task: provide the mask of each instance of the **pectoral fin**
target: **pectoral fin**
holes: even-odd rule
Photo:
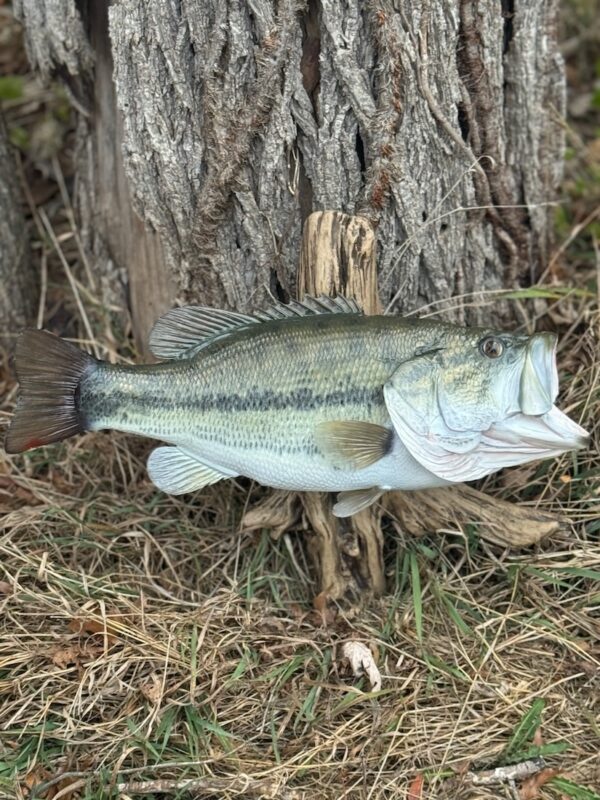
[[[319,448],[322,453],[332,465],[342,469],[363,469],[378,461],[390,452],[393,438],[393,431],[380,425],[359,421],[332,421],[319,424],[315,430],[315,439]]]
[[[343,492],[339,493],[337,501],[333,507],[333,514],[337,517],[349,517],[368,507],[372,504],[377,501],[384,491],[378,487],[371,487],[373,488],[362,489]]]
[[[176,495],[195,491],[206,486],[213,484],[224,478],[235,477],[235,473],[215,469],[204,464],[188,453],[177,447],[168,446],[155,449],[148,458],[147,467],[150,479],[161,490],[169,494]]]

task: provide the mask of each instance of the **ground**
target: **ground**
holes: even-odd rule
[[[212,486],[191,498],[170,498],[151,487],[144,465],[150,444],[117,434],[88,434],[70,442],[3,460],[0,470],[0,798],[212,797],[470,799],[502,797],[589,800],[600,798],[599,618],[600,584],[598,300],[600,217],[600,91],[594,71],[594,4],[572,2],[564,34],[571,89],[567,177],[557,215],[557,250],[540,284],[512,295],[528,323],[560,331],[561,406],[594,435],[587,452],[504,472],[482,484],[493,495],[549,511],[562,519],[562,530],[534,548],[512,551],[485,543],[474,523],[408,537],[389,516],[384,521],[387,592],[381,599],[356,598],[329,605],[317,601],[315,570],[306,553],[311,532],[303,520],[276,540],[268,530],[244,531],[243,514],[264,496],[264,490],[243,481]],[[28,72],[13,24],[0,2],[0,100],[20,155],[36,267],[40,272],[40,323],[90,346],[89,330],[101,356],[115,360],[136,358],[127,325],[95,301],[71,208],[71,118],[65,94],[56,87],[42,88]],[[486,783],[487,771],[541,757],[547,765],[515,783]],[[355,675],[345,654],[347,643],[363,643],[381,676],[381,689],[372,688],[377,675]],[[8,424],[17,393],[7,352],[2,359],[0,425]]]

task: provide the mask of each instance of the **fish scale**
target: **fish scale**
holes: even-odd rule
[[[392,319],[359,317],[365,335],[357,337],[355,325],[349,325],[346,317],[331,315],[317,329],[310,325],[311,317],[297,318],[292,326],[286,320],[264,323],[256,330],[244,331],[203,350],[193,359],[146,367],[103,364],[81,384],[81,408],[91,429],[114,428],[179,443],[185,436],[198,452],[204,443],[246,450],[274,448],[283,453],[315,454],[316,446],[311,436],[311,427],[326,419],[363,419],[382,424],[390,424],[381,389],[402,356],[402,350],[390,340],[398,333]],[[387,324],[373,326],[372,320],[381,320]]]

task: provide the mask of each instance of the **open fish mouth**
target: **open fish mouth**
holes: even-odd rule
[[[455,442],[439,436],[418,435],[405,421],[390,408],[392,419],[400,437],[415,459],[435,475],[451,483],[476,480],[500,469],[562,454],[567,451],[587,447],[590,438],[586,431],[555,406],[546,413],[538,416],[534,416],[517,413],[479,433],[474,432],[471,438],[464,440],[465,447],[457,447]]]
[[[503,421],[496,423],[483,433],[477,449],[480,461],[496,468],[520,464],[534,459],[551,457],[573,449],[584,449],[589,443],[589,434],[554,405],[548,412],[537,416],[522,414],[516,414]]]
[[[519,392],[519,405],[522,413],[528,415],[542,415],[551,411],[558,392],[559,384],[556,363],[556,351],[557,339],[556,335],[549,333],[540,333],[533,336],[528,344],[524,367],[521,374]]]

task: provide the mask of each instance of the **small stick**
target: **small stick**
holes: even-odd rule
[[[559,769],[548,769],[543,758],[538,757],[523,762],[478,773],[468,772],[467,777],[476,785],[505,785],[508,789],[513,800],[520,800],[522,792],[517,786],[517,782],[521,782],[524,790],[532,780],[538,781],[542,779],[541,773],[545,773],[545,778],[548,779],[559,773]],[[534,774],[541,777],[533,779]]]
[[[510,785],[518,781],[524,780],[542,771],[546,766],[545,760],[541,757],[537,757],[526,761],[515,764],[479,772],[468,772],[467,777],[476,785],[493,785],[506,783]]]
[[[293,790],[286,790],[282,788],[279,781],[271,779],[256,780],[244,774],[231,778],[205,777],[175,780],[163,779],[116,784],[117,792],[127,794],[144,794],[157,793],[174,794],[182,791],[191,792],[199,792],[221,796],[226,791],[233,791],[247,797],[277,798],[283,800],[296,800],[300,794]]]
[[[39,213],[44,227],[46,230],[58,255],[68,280],[83,322],[86,332],[91,344],[94,355],[99,358],[99,353],[88,317],[82,302],[74,277],[50,222],[43,208]]]
[[[54,156],[52,162],[55,176],[66,212],[70,227],[76,242],[79,253],[83,263],[90,288],[94,291],[96,290],[96,285],[93,274],[86,251],[82,243],[80,234],[75,220],[75,216],[58,157]]]
[[[272,779],[255,779],[243,773],[230,778],[208,776],[185,779],[164,779],[124,782],[116,784],[117,792],[125,794],[145,794],[156,793],[175,794],[184,790],[213,794],[221,795],[226,791],[233,791],[248,797],[280,798],[284,800],[299,800],[299,795],[296,791],[283,789],[279,781]],[[93,777],[93,773],[72,771],[63,773],[33,786],[29,796],[30,800],[40,800],[50,788],[72,778],[77,780],[60,790],[60,794],[83,787]]]

